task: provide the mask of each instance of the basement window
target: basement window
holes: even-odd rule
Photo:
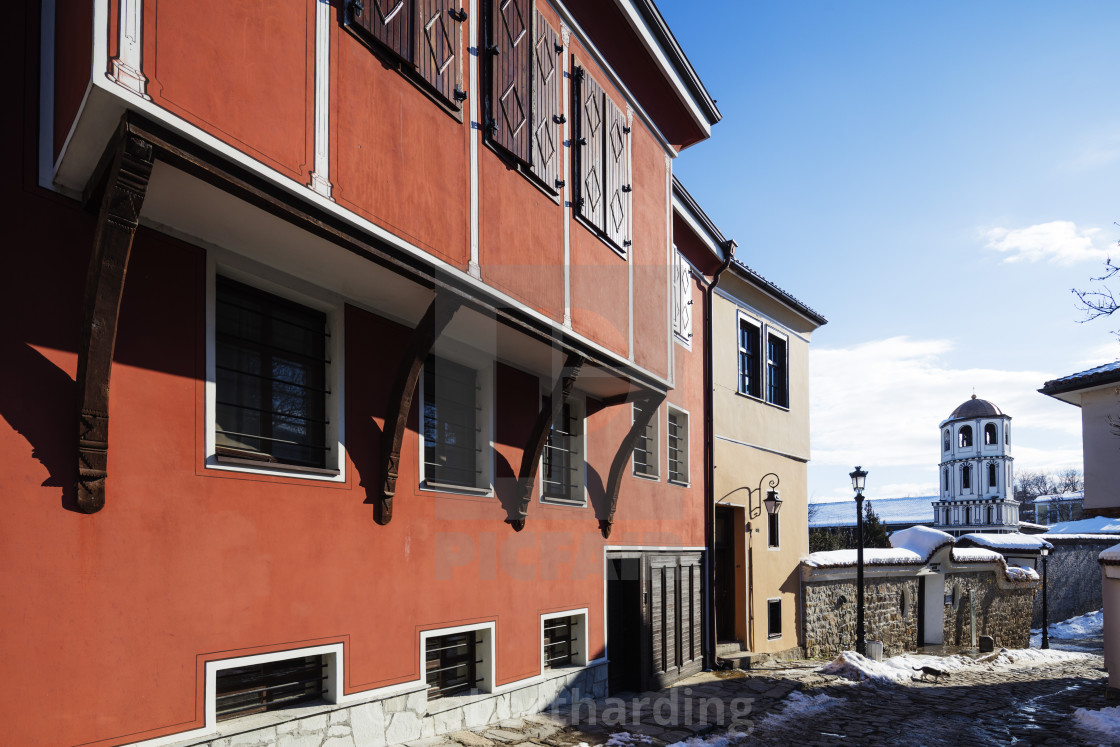
[[[460,628],[438,631],[423,632],[421,636],[422,654],[422,663],[428,688],[427,695],[429,700],[488,692],[492,689],[492,647],[491,642],[492,626],[486,625],[467,629]]]
[[[220,721],[285,708],[300,703],[322,699],[325,693],[326,667],[323,656],[306,656],[222,669],[218,671],[216,677],[216,701],[215,706],[216,720]]]
[[[782,637],[781,604],[781,599],[769,599],[767,602],[767,633],[769,640]]]
[[[583,666],[587,664],[585,643],[586,631],[586,611],[575,614],[554,614],[550,616],[542,617],[542,671],[571,666]]]

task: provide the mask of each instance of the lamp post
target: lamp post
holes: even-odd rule
[[[856,648],[857,653],[865,656],[864,611],[864,564],[863,541],[863,512],[862,505],[864,497],[863,493],[867,472],[857,465],[854,471],[850,473],[853,489],[856,493],[855,499],[857,504],[857,533],[856,537],[857,545],[857,615]]]
[[[1041,649],[1050,649],[1048,634],[1048,618],[1047,595],[1047,565],[1049,549],[1045,547],[1041,547],[1040,552],[1043,567],[1042,582],[1042,601],[1043,621],[1041,643]]]

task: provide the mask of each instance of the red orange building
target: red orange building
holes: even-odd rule
[[[278,744],[343,727],[357,745],[393,743],[545,708],[558,699],[663,683],[698,670],[713,655],[704,560],[713,518],[705,448],[705,294],[713,277],[731,261],[732,244],[673,247],[673,158],[707,136],[720,114],[650,0],[284,0],[266,5],[205,0],[16,0],[6,62],[22,88],[3,113],[10,178],[2,182],[9,225],[0,438],[3,495],[4,741],[9,744],[93,745],[160,744],[247,732]]]

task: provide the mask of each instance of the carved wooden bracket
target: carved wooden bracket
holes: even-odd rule
[[[665,393],[651,393],[641,397],[634,397],[631,401],[640,403],[641,411],[635,420],[615,455],[611,465],[606,492],[607,504],[607,516],[599,520],[600,531],[605,539],[609,537],[612,529],[622,477],[638,439],[651,420],[666,397]]]
[[[131,249],[154,160],[154,148],[150,143],[121,129],[106,172],[93,249],[87,274],[78,355],[77,380],[79,402],[77,504],[82,513],[95,513],[105,505],[105,480],[107,472],[109,387],[119,311]]]
[[[551,407],[540,411],[523,454],[517,485],[517,494],[518,500],[516,513],[506,520],[517,532],[524,528],[537,471],[546,441],[552,425],[569,399],[583,364],[582,357],[573,353],[568,355],[561,373],[553,387],[550,398]]]
[[[406,346],[391,390],[382,434],[380,463],[383,482],[379,507],[375,518],[378,524],[385,525],[391,521],[396,484],[398,478],[400,453],[409,413],[424,362],[431,351],[436,341],[461,305],[459,299],[438,294],[429,306]]]

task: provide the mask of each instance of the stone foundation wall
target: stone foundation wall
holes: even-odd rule
[[[600,698],[608,695],[607,666],[603,663],[582,669],[559,670],[545,674],[542,681],[496,694],[485,694],[428,701],[425,689],[348,706],[328,705],[310,706],[225,722],[220,726],[224,735],[177,742],[174,747],[202,746],[211,747],[381,747],[479,727],[506,719],[542,712],[558,704],[566,704],[582,698]]]
[[[972,629],[973,611],[975,616],[976,636],[987,635],[992,637],[996,645],[1009,648],[1029,648],[1030,629],[1028,624],[1036,588],[1000,589],[992,572],[974,573],[948,573],[945,577],[946,594],[952,593],[952,603],[944,607],[944,645],[970,646],[972,642]]]
[[[804,593],[805,615],[805,651],[809,657],[832,657],[844,650],[854,650],[856,635],[856,603],[857,587],[854,578],[850,580],[825,581],[806,584]],[[888,656],[917,649],[918,580],[913,577],[889,577],[876,579],[865,579],[865,636],[867,640],[881,640],[884,645],[884,654]]]
[[[1099,540],[1069,539],[1047,536],[1054,548],[1047,562],[1048,587],[1047,592],[1048,616],[1051,623],[1064,620],[1103,608],[1102,589],[1098,559],[1100,552],[1120,542],[1120,538]],[[1040,629],[1042,625],[1042,594],[1038,593],[1034,601],[1031,628]]]

